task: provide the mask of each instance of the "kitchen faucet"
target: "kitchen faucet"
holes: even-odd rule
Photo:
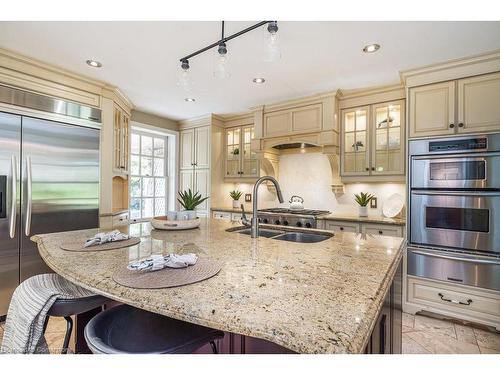
[[[270,176],[263,176],[258,179],[255,184],[253,190],[253,195],[254,199],[253,204],[253,216],[251,222],[251,237],[256,239],[259,235],[259,231],[258,212],[257,213],[258,205],[258,188],[262,182],[267,181],[271,181],[275,186],[279,202],[282,203],[284,202],[281,190],[278,181],[274,178]]]

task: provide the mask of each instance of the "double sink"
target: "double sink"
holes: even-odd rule
[[[273,239],[277,240],[293,242],[300,243],[315,243],[323,241],[328,239],[332,237],[334,233],[324,232],[317,232],[295,231],[281,230],[277,229],[259,228],[259,237],[264,237]],[[231,228],[227,230],[229,232],[243,234],[247,235],[251,235],[251,229],[247,227],[237,227],[235,228]]]

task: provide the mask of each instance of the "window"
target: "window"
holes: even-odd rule
[[[135,220],[146,219],[155,216],[161,216],[165,215],[167,205],[168,187],[168,162],[167,158],[168,152],[168,137],[154,133],[150,133],[146,131],[140,131],[133,128],[131,136],[131,156],[129,196],[130,194],[130,219]]]

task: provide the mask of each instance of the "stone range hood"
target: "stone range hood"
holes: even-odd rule
[[[339,134],[338,113],[338,107],[335,93],[328,93],[297,100],[252,108],[255,130],[255,138],[252,142],[252,150],[257,153],[262,168],[266,174],[275,177],[279,177],[279,156],[284,153],[292,153],[321,152],[327,156],[332,170],[332,180],[331,184],[332,190],[335,194],[342,194],[345,190],[340,178]],[[275,185],[269,185],[270,190]]]

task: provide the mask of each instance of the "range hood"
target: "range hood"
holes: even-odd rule
[[[313,147],[317,147],[316,145],[309,143],[299,142],[296,142],[292,143],[287,143],[275,145],[272,148],[279,150],[292,149],[301,149]]]

